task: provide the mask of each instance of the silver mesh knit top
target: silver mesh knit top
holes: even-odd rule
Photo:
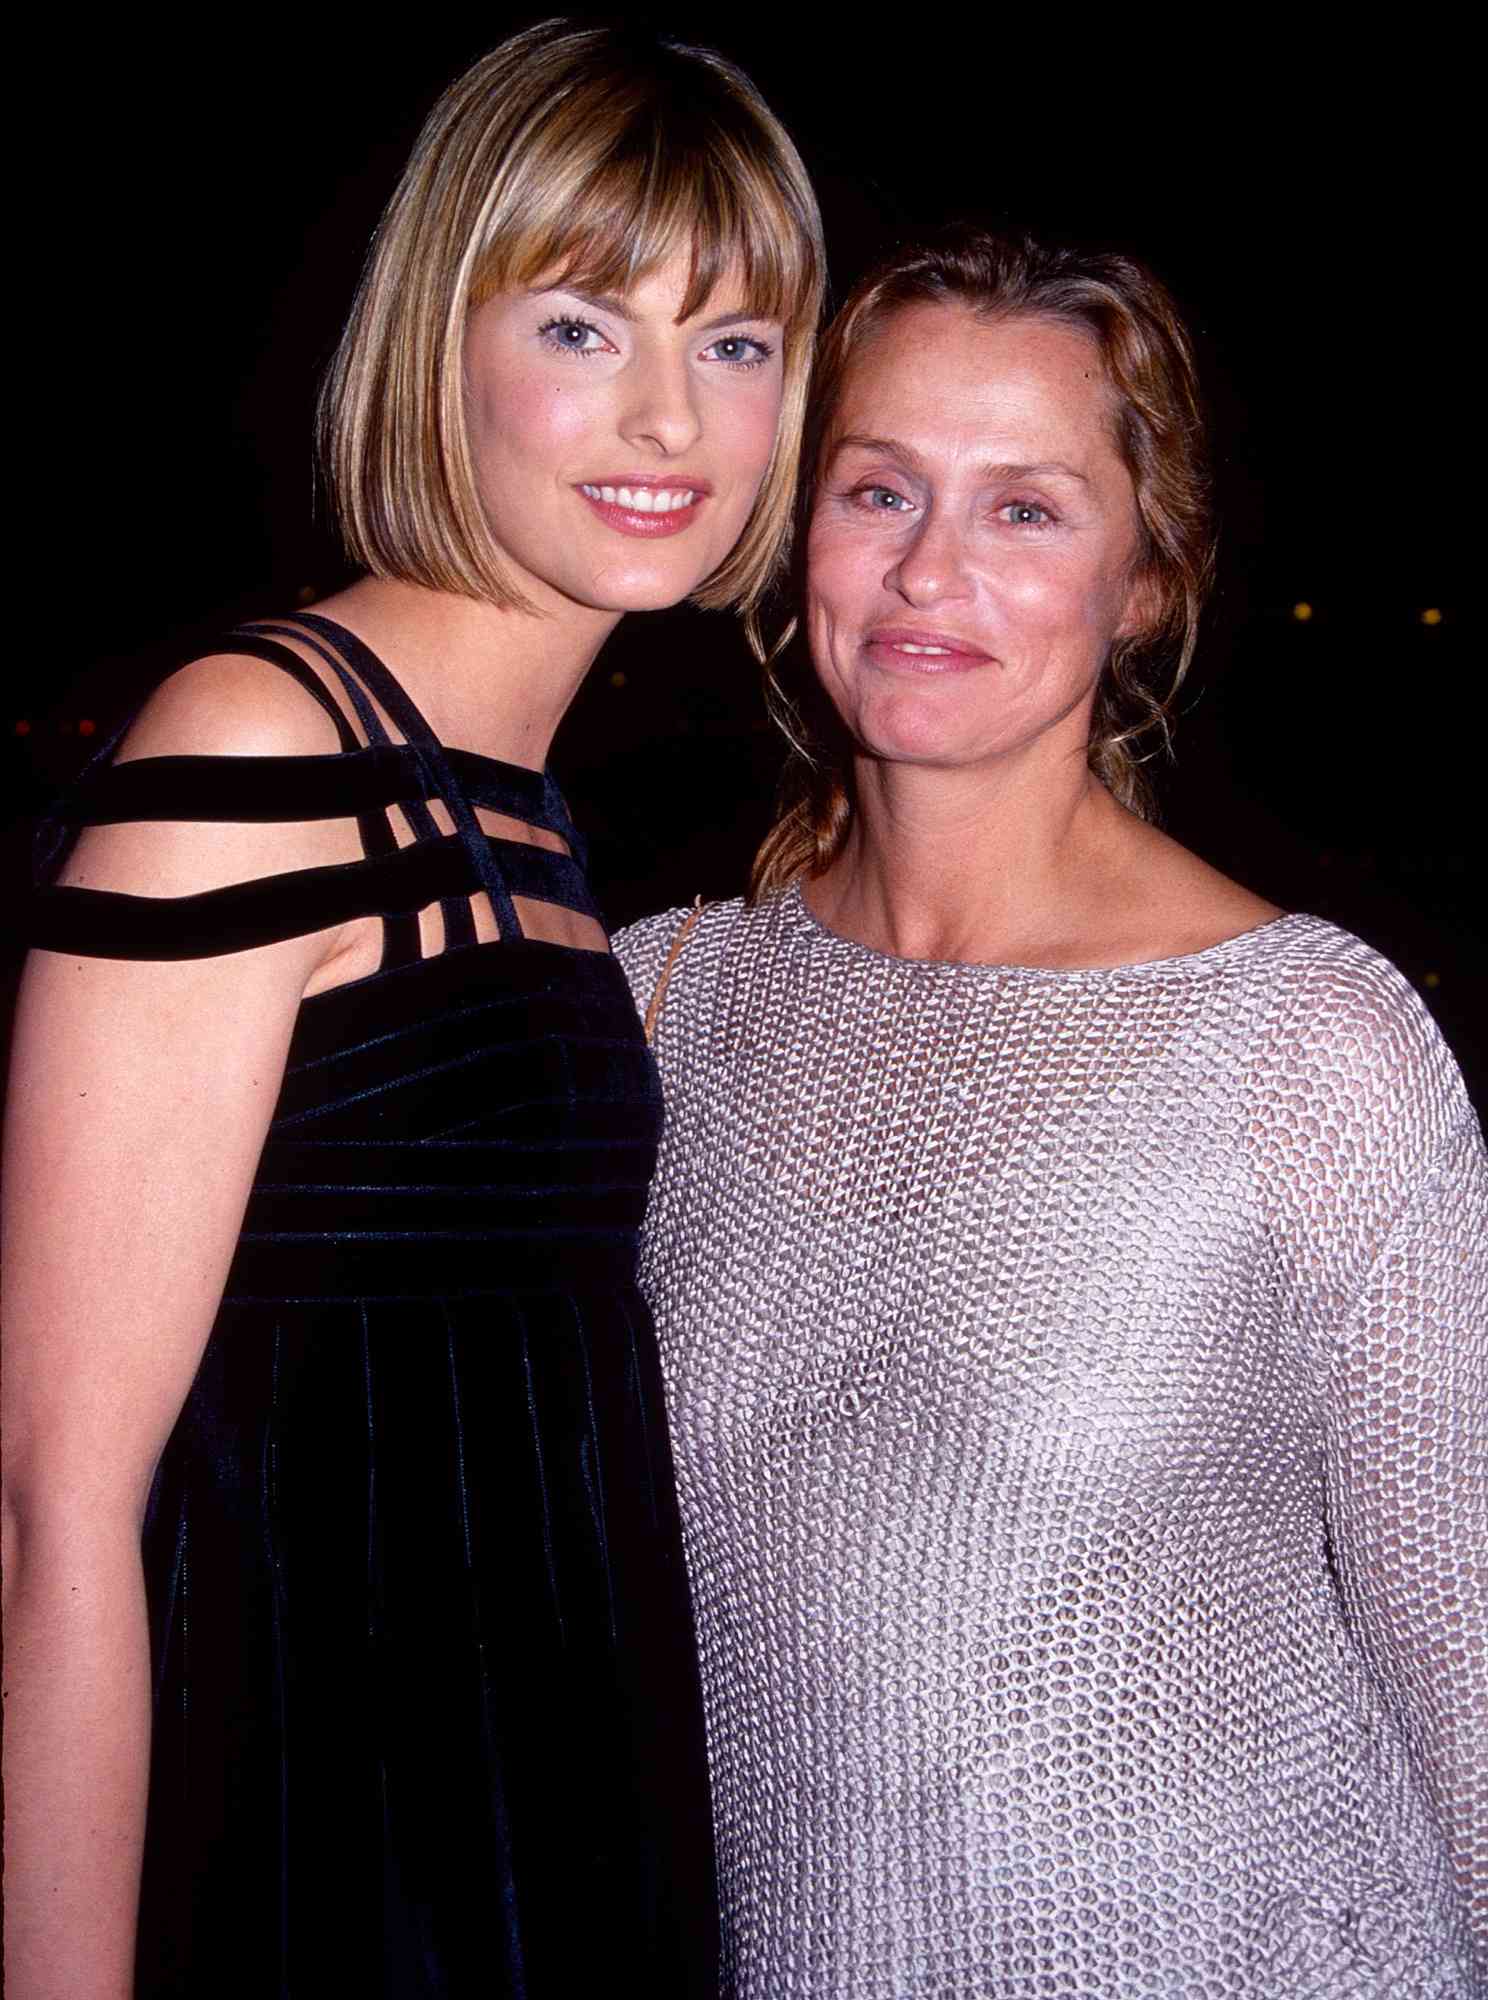
[[[1138,967],[1067,972],[898,960],[830,934],[792,890],[760,908],[710,907],[676,963],[656,1032],[668,1117],[642,1267],[662,1339],[709,1717],[729,1987],[742,2000],[1121,2000],[1462,1999],[1488,1990],[1488,1896],[1488,1172],[1473,1111],[1429,1017],[1399,974],[1356,939],[1311,916],[1291,916],[1204,952]],[[681,912],[623,932],[617,947],[645,1007]]]

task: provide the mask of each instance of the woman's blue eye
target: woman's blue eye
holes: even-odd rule
[[[603,337],[595,326],[584,320],[570,317],[559,317],[546,322],[539,330],[539,336],[560,351],[575,354],[586,354],[597,352],[603,343]]]
[[[756,338],[740,335],[724,336],[712,343],[710,348],[703,351],[714,353],[718,359],[735,368],[749,368],[758,366],[770,358],[773,350],[769,344]]]
[[[897,512],[904,510],[908,504],[904,497],[892,489],[876,486],[864,488],[864,497],[872,511]]]
[[[1042,526],[1048,523],[1051,518],[1047,510],[1037,503],[1013,502],[1006,503],[1001,511],[1008,517],[1011,525],[1022,527],[1029,526]]]

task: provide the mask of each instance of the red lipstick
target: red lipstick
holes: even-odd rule
[[[575,489],[597,515],[618,532],[647,539],[679,533],[696,519],[700,508],[712,490],[707,481],[683,474],[662,476],[654,473],[583,482]]]

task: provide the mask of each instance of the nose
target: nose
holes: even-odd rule
[[[626,374],[627,397],[621,409],[620,432],[627,442],[673,457],[687,451],[696,443],[702,431],[696,388],[686,354],[658,349],[638,352]]]
[[[966,554],[963,531],[952,515],[932,504],[922,516],[900,548],[884,579],[887,588],[908,603],[926,605],[955,599],[965,593],[967,581]]]

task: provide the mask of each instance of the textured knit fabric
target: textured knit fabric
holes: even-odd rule
[[[563,803],[544,774],[442,747],[383,665],[342,628],[310,615],[233,634],[222,647],[289,673],[336,717],[344,750],[311,757],[168,757],[94,766],[64,810],[59,834],[106,821],[357,819],[365,858],[170,899],[57,886],[37,897],[36,940],[67,953],[142,959],[208,957],[366,917],[380,919],[385,953],[376,973],[304,1000],[219,1315],[153,1485],[143,1539],[156,1687],[137,1983],[142,1999],[566,2000],[607,1990],[618,1962],[647,1994],[687,2000],[716,1991],[717,1941],[702,1714],[654,1335],[635,1283],[636,1247],[659,1125],[659,1089],[623,976],[610,956],[522,936],[515,895],[593,912],[571,854],[481,832],[480,807],[574,845]],[[346,697],[359,731],[283,639],[311,649]],[[485,895],[502,934],[479,943],[471,898]],[[417,913],[434,905],[436,945],[425,953]]]
[[[792,890],[757,909],[710,907],[677,959],[656,1030],[667,1122],[640,1265],[660,1335],[701,1643],[730,1986],[743,2000],[1127,2000],[1468,2000],[1488,1953],[1488,1173],[1476,1120],[1431,1019],[1398,973],[1354,937],[1296,915],[1200,953],[1136,967],[1070,972],[897,960],[829,933]],[[677,912],[632,927],[617,947],[644,1007],[677,929]]]

